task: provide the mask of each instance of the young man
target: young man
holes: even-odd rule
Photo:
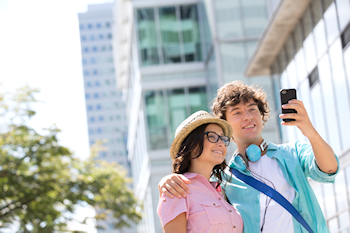
[[[322,212],[311,187],[307,180],[307,176],[319,182],[333,182],[338,171],[338,160],[330,146],[325,142],[312,125],[302,101],[298,100],[292,100],[282,108],[286,109],[295,109],[298,113],[280,114],[280,119],[292,118],[296,121],[286,122],[282,121],[283,126],[296,126],[308,138],[309,143],[296,142],[287,144],[276,145],[271,142],[264,146],[262,135],[263,126],[268,121],[269,111],[265,92],[257,87],[246,86],[242,81],[235,81],[220,88],[212,107],[213,114],[228,121],[233,129],[233,140],[236,144],[238,149],[229,163],[232,167],[237,168],[233,160],[238,153],[244,156],[247,146],[254,144],[261,148],[261,158],[255,162],[248,162],[248,169],[240,170],[243,174],[252,176],[273,188],[285,197],[295,207],[315,233],[324,232],[329,232]],[[222,186],[230,203],[241,213],[244,221],[244,233],[274,232],[295,233],[308,231],[298,223],[292,215],[276,202],[240,180],[234,176],[228,178],[227,182]],[[159,183],[159,191],[172,198],[176,196],[180,198],[185,196],[189,189],[185,186],[191,181],[180,175],[173,174],[163,178]]]

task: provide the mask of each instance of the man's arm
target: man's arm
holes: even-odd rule
[[[160,197],[163,193],[170,198],[174,198],[174,195],[178,197],[178,198],[187,197],[186,192],[190,194],[190,192],[186,184],[190,184],[192,182],[184,176],[180,174],[173,174],[163,177],[161,180],[158,184],[159,191]]]
[[[163,229],[164,233],[186,233],[187,231],[187,224],[186,213],[182,213],[179,215],[174,219],[166,224]]]
[[[301,131],[309,140],[318,166],[320,170],[326,173],[331,174],[335,173],[338,169],[338,163],[334,153],[332,149],[328,144],[318,133],[313,126],[309,118],[303,103],[302,101],[294,99],[289,101],[288,104],[283,105],[282,108],[287,109],[294,109],[298,112],[296,113],[281,114],[279,117],[282,119],[289,118],[294,118],[296,121],[286,122],[282,121],[282,125],[294,125],[298,127]]]

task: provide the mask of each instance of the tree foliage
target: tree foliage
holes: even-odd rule
[[[41,135],[27,124],[29,118],[35,115],[31,105],[36,102],[34,96],[37,91],[25,86],[13,94],[0,95],[0,115],[2,119],[0,138],[0,228],[7,228],[14,224],[18,225],[18,232],[68,232],[67,223],[70,219],[77,205],[88,204],[97,208],[96,219],[106,219],[112,217],[116,228],[121,228],[140,221],[139,205],[132,192],[128,187],[130,180],[125,177],[125,171],[119,164],[96,160],[96,149],[92,151],[92,156],[88,159],[83,161],[73,156],[70,150],[60,145],[57,136],[60,130],[53,126],[49,128]]]

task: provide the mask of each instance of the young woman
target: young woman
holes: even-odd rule
[[[225,200],[221,193],[220,184],[222,180],[221,173],[227,166],[225,160],[226,151],[232,135],[232,127],[224,120],[216,118],[204,111],[198,111],[183,121],[177,129],[175,135],[170,151],[173,162],[173,173],[182,174],[192,181],[188,186],[190,193],[184,198],[169,198],[163,194],[160,199],[158,206],[158,214],[160,218],[164,233],[174,233],[197,232],[203,233],[212,232],[224,232],[243,233],[243,222],[239,213],[229,204]],[[213,175],[218,182],[209,182]]]

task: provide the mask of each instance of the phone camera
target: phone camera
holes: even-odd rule
[[[284,90],[283,89],[282,94],[286,94],[287,92],[288,91]]]

